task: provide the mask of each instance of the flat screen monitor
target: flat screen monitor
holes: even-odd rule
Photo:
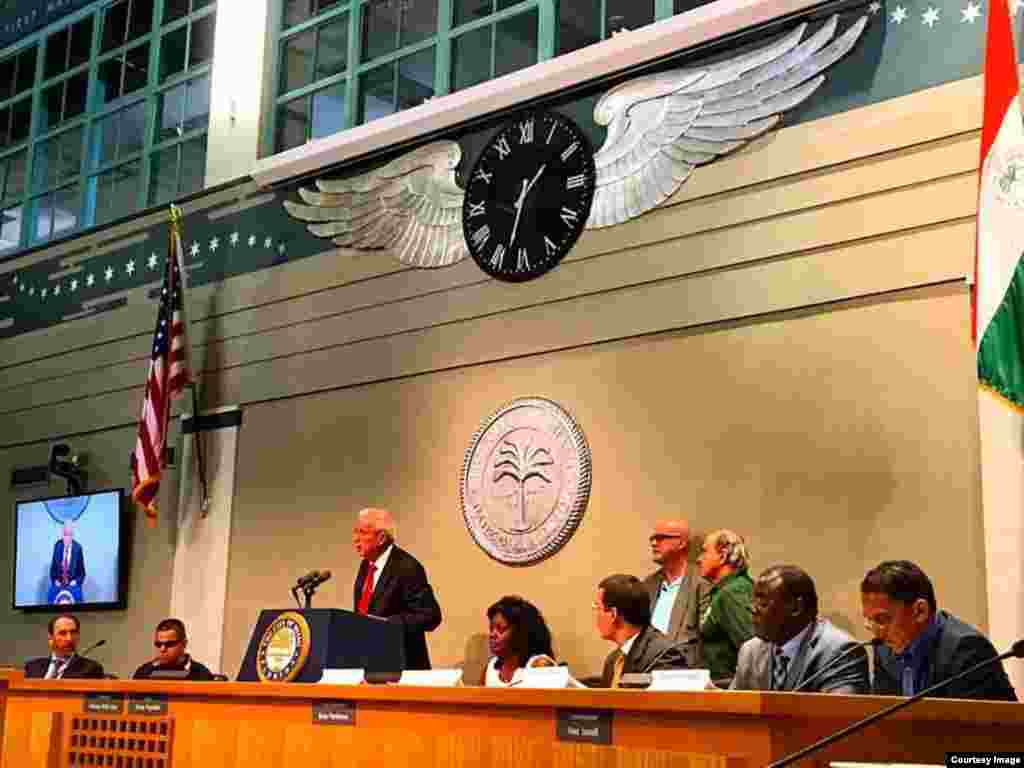
[[[125,607],[126,524],[123,488],[81,494],[15,502],[15,547],[13,589],[13,608],[17,609],[58,612],[72,609],[121,608]]]

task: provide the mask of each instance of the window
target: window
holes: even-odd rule
[[[538,42],[538,5],[552,0],[284,0],[278,49],[278,95],[273,112],[271,141],[274,151],[284,151],[314,139],[421,104],[431,98],[536,63],[541,57]],[[514,41],[504,40],[505,33],[517,35]]]
[[[635,29],[703,5],[714,0],[282,0],[277,43],[277,96],[272,107],[265,146],[276,153],[320,137],[412,107],[432,97],[458,91],[609,38],[618,31]]]
[[[87,227],[107,223],[151,204],[164,203],[202,189],[205,170],[210,81],[216,6],[213,0],[112,0],[75,15],[58,28],[50,28],[22,42],[19,49],[0,57],[0,255]]]

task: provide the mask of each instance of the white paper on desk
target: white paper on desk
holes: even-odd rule
[[[324,669],[320,683],[325,684],[348,685],[357,685],[363,683],[365,678],[365,670],[361,668],[346,668],[342,669]]]
[[[444,687],[453,687],[458,685],[462,678],[462,669],[438,669],[436,670],[407,670],[402,672],[399,684],[406,685]]]
[[[710,680],[710,671],[706,669],[684,669],[682,670],[669,670],[653,671],[651,685],[646,689],[650,691],[702,691],[706,689]]]
[[[524,688],[547,689],[556,689],[569,687],[569,671],[567,667],[553,666],[555,667],[546,667],[524,668],[522,672],[521,682],[518,687]]]

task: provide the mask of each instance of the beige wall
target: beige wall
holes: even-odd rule
[[[884,557],[912,557],[934,574],[944,605],[976,622],[985,620],[983,572],[949,567],[950,557],[979,556],[980,522],[970,510],[970,442],[964,430],[973,395],[962,377],[947,375],[970,359],[970,345],[960,319],[967,306],[963,291],[914,296],[696,334],[670,334],[263,404],[247,409],[240,450],[225,640],[225,668],[236,669],[259,608],[288,604],[288,580],[307,568],[330,568],[336,577],[319,594],[320,605],[351,608],[355,570],[350,533],[355,511],[369,503],[390,505],[398,517],[399,543],[417,555],[426,566],[447,618],[430,639],[435,666],[460,661],[469,637],[486,629],[485,608],[504,593],[522,594],[540,605],[554,631],[557,651],[580,674],[596,672],[609,647],[593,633],[590,605],[598,579],[615,571],[646,574],[650,569],[646,536],[655,517],[683,513],[697,528],[731,527],[748,536],[755,569],[782,561],[800,563],[817,577],[825,613],[838,612],[844,625],[859,627],[857,585],[866,570]],[[527,395],[549,396],[571,410],[586,433],[594,458],[594,480],[590,504],[578,533],[559,554],[532,568],[505,567],[488,558],[467,535],[460,511],[458,485],[465,450],[481,419],[507,399]]]
[[[699,170],[669,204],[635,222],[586,235],[556,271],[522,286],[489,281],[471,262],[432,272],[403,268],[385,255],[336,251],[193,290],[195,357],[203,371],[204,406],[244,405],[225,633],[226,670],[233,673],[259,606],[288,604],[287,583],[306,569],[328,566],[337,576],[325,587],[319,604],[349,606],[354,563],[349,554],[352,513],[366,502],[389,504],[399,516],[402,540],[426,563],[449,618],[431,640],[437,663],[461,659],[467,636],[483,630],[483,609],[502,593],[513,590],[538,599],[555,630],[559,651],[581,675],[594,670],[606,647],[592,636],[590,606],[594,582],[610,570],[646,570],[645,529],[654,516],[679,510],[697,526],[730,525],[749,535],[757,568],[781,559],[799,561],[820,580],[824,604],[852,626],[856,615],[856,585],[865,568],[886,556],[916,557],[934,576],[946,607],[984,625],[985,580],[977,486],[977,419],[965,283],[973,258],[981,88],[977,77],[771,134],[739,154]],[[579,533],[558,556],[531,569],[503,569],[477,550],[463,529],[457,502],[458,473],[468,440],[483,417],[512,396],[552,396],[576,415],[592,444],[595,466],[592,502]],[[117,312],[0,342],[0,457],[11,465],[31,446],[71,434],[111,435],[111,443],[99,450],[117,482],[125,481],[152,328],[153,306],[137,288]],[[249,205],[258,191],[243,185],[193,202],[186,212],[215,219],[232,205]],[[167,535],[153,543],[144,531],[139,535],[159,552],[144,570],[154,574],[168,561]],[[148,654],[149,615],[122,617]],[[24,654],[28,647],[0,639],[0,657]],[[154,587],[152,605],[166,599],[166,584],[151,576]],[[100,247],[99,238],[82,239],[64,251]],[[103,237],[133,234],[130,224]]]

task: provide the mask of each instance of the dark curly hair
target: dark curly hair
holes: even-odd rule
[[[517,656],[523,665],[530,657],[542,654],[554,658],[550,631],[540,611],[531,603],[519,596],[504,596],[487,609],[487,620],[492,621],[496,615],[501,614],[509,624],[512,631],[509,644],[510,652]]]

